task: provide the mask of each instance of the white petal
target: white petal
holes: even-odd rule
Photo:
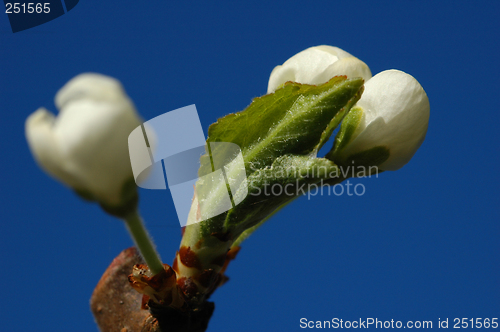
[[[294,81],[296,82],[308,84],[314,84],[325,83],[318,77],[331,65],[339,59],[339,57],[331,52],[327,52],[322,48],[312,47],[297,54],[288,60],[283,65],[283,67],[293,68],[295,75]]]
[[[278,89],[280,86],[286,82],[295,80],[295,69],[291,67],[284,67],[281,65],[277,65],[273,70],[270,76],[268,84],[268,93],[271,93]]]
[[[349,57],[340,59],[328,67],[322,77],[318,78],[326,82],[330,79],[335,76],[345,75],[348,77],[359,77],[363,78],[366,82],[371,79],[372,75],[370,70],[368,66],[362,61],[355,57]]]
[[[358,105],[366,109],[366,118],[367,124],[376,117],[381,116],[388,122],[398,114],[403,112],[412,117],[408,123],[415,124],[415,121],[422,121],[426,123],[429,115],[429,104],[427,96],[418,81],[410,75],[398,70],[387,70],[378,74],[365,84],[365,90],[361,98],[358,102]],[[422,110],[420,111],[412,111],[414,110]]]
[[[113,78],[104,75],[92,73],[85,73],[77,76],[72,79],[61,88],[56,94],[55,101],[57,108],[61,110],[68,102],[86,99],[91,99],[97,101],[101,101],[116,102],[122,100],[126,95],[119,81]]]
[[[298,53],[289,59],[281,66],[276,67],[271,74],[268,86],[268,93],[276,90],[281,85],[288,81],[298,82],[299,83],[312,84],[325,83],[317,80],[317,76],[322,74],[326,68],[338,60],[338,56],[324,50],[323,48],[312,47]]]
[[[286,61],[283,65],[275,67],[270,76],[268,84],[268,93],[274,92],[279,87],[287,81],[291,81],[306,84],[311,84],[315,85],[325,83],[335,76],[342,75],[346,75],[349,77],[362,77],[366,80],[371,77],[371,73],[367,65],[347,52],[339,48],[325,45],[322,45],[309,48],[298,53]],[[344,62],[347,59],[351,59]]]
[[[331,54],[335,56],[339,59],[345,58],[348,57],[353,57],[351,54],[337,47],[326,45],[319,45],[321,46],[312,47],[323,51]]]
[[[70,173],[65,170],[65,163],[61,155],[58,143],[54,135],[53,131],[55,120],[54,116],[44,108],[40,108],[28,117],[25,124],[25,133],[31,152],[40,166],[51,175],[67,185],[76,189],[83,189],[81,182]]]

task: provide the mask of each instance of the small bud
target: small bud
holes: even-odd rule
[[[376,75],[365,84],[365,91],[355,106],[344,119],[333,150],[328,157],[338,164],[343,165],[352,163],[377,166],[381,170],[397,170],[406,164],[413,156],[424,140],[427,130],[430,113],[430,107],[428,98],[422,87],[414,77],[401,71],[395,70],[386,70]]]
[[[56,95],[56,104],[59,110],[59,116],[55,116],[44,108],[39,109],[26,119],[25,132],[30,149],[37,162],[45,171],[71,188],[85,198],[98,201],[102,205],[109,209],[122,206],[136,196],[136,187],[127,185],[133,178],[128,152],[127,139],[131,131],[141,124],[133,104],[117,80],[103,75],[87,73],[79,75],[68,82]]]

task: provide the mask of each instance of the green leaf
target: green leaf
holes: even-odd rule
[[[291,201],[298,196],[304,195],[312,188],[318,188],[322,182],[331,179],[339,178],[340,176],[337,166],[332,162],[324,158],[311,158],[307,156],[297,156],[287,155],[278,158],[271,167],[254,172],[248,178],[248,194],[244,200],[229,211],[225,221],[225,229],[237,234],[239,234],[245,230],[256,225],[270,214],[277,208]]]
[[[363,82],[361,78],[348,79],[340,75],[321,85],[317,86],[288,82],[274,93],[257,98],[243,111],[223,117],[209,127],[207,142],[229,142],[237,144],[241,149],[247,174],[248,194],[243,201],[227,212],[202,222],[200,226],[203,238],[215,233],[226,233],[234,240],[246,230],[256,226],[280,208],[307,191],[311,185],[315,185],[323,181],[334,182],[339,178],[337,166],[330,160],[316,157],[318,151],[329,139],[332,133],[352,107],[360,98],[363,88]],[[201,158],[200,176],[212,172],[212,164],[208,155]],[[287,188],[292,195],[275,190],[270,196],[263,191],[267,188]],[[245,188],[240,188],[233,196],[240,194]],[[213,197],[213,203],[217,203],[217,197]],[[295,170],[287,173],[286,168]],[[217,151],[222,156],[225,152]]]
[[[306,155],[315,154],[327,141],[335,128],[352,106],[361,96],[363,82],[362,78],[348,79],[342,75],[333,78],[325,84],[318,86],[287,82],[284,87],[271,94],[256,98],[244,111],[228,115],[220,119],[209,127],[207,142],[231,142],[237,144],[242,150],[246,168],[249,175],[254,169],[271,165],[275,159],[286,154]]]

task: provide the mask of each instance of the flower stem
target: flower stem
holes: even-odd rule
[[[156,250],[152,240],[144,226],[142,219],[139,214],[137,210],[125,217],[126,226],[129,232],[133,239],[135,244],[149,268],[151,272],[155,275],[164,270],[163,265],[161,260]]]

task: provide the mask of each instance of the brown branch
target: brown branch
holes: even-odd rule
[[[103,332],[181,332],[205,332],[214,309],[214,303],[205,301],[194,310],[181,311],[149,301],[147,304],[150,310],[143,310],[143,295],[137,292],[129,283],[129,276],[135,265],[144,263],[133,246],[121,252],[113,261],[102,276],[93,293],[90,301],[91,309],[99,329]]]

